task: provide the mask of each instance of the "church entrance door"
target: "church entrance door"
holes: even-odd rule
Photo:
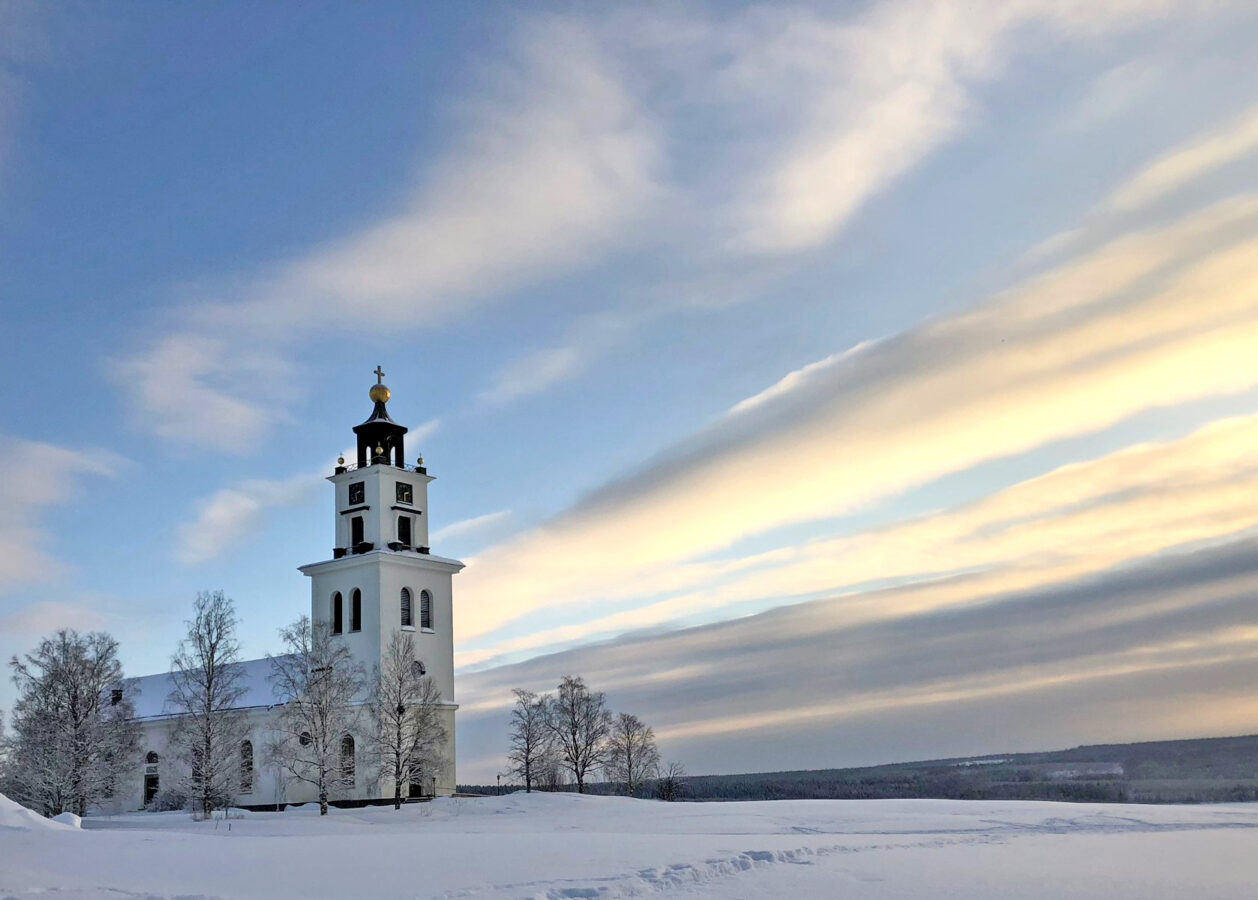
[[[143,806],[147,807],[151,802],[158,791],[159,787],[159,776],[155,774],[146,774],[144,782],[144,789]]]

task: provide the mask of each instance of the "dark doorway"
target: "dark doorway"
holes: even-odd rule
[[[354,516],[351,520],[351,547],[355,547],[364,541],[364,522],[362,516]]]
[[[143,807],[149,806],[159,789],[159,776],[155,774],[149,774],[144,776],[144,786]]]
[[[411,520],[409,516],[400,516],[398,519],[398,541],[403,545],[407,547],[411,546],[412,542],[411,527]]]

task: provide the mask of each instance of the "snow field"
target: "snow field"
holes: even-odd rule
[[[1203,806],[1074,805],[1039,802],[893,801],[787,801],[750,803],[668,804],[619,798],[517,794],[501,797],[443,800],[393,809],[337,810],[321,820],[313,806],[198,823],[182,812],[85,819],[81,830],[42,819],[8,801],[0,804],[0,898],[182,897],[301,898],[342,897],[535,898],[703,897],[708,898],[831,897],[854,898],[1117,898],[1121,900],[1248,898],[1258,894],[1258,804]]]

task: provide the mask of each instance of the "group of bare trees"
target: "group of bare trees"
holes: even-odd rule
[[[404,788],[441,769],[447,737],[440,692],[417,659],[411,634],[396,633],[370,675],[357,664],[343,642],[334,640],[328,627],[304,616],[280,631],[285,653],[271,657],[271,689],[278,708],[262,744],[264,755],[285,782],[312,785],[323,815],[331,801],[356,783],[359,758],[369,780],[392,779],[395,809],[401,805]],[[33,652],[10,662],[19,694],[12,713],[12,736],[0,739],[0,791],[48,816],[71,810],[82,816],[90,806],[112,796],[120,779],[135,776],[140,729],[113,638],[106,634],[64,630],[41,642]],[[232,601],[220,591],[200,594],[172,660],[171,689],[163,710],[170,715],[169,753],[175,769],[177,792],[198,815],[207,816],[234,801],[245,777],[252,778],[252,757],[242,757],[251,726],[241,702],[249,690],[236,634],[238,621]]]
[[[671,763],[663,769],[652,729],[634,715],[626,713],[613,714],[607,707],[604,693],[591,691],[580,676],[564,676],[553,695],[515,689],[516,700],[511,712],[509,765],[511,773],[523,783],[526,791],[558,789],[568,775],[580,793],[584,793],[592,776],[601,770],[608,782],[627,795],[637,794],[653,784],[660,799],[674,800],[680,795],[682,771],[680,764]]]

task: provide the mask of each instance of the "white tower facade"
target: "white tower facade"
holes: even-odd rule
[[[394,635],[400,632],[413,634],[417,658],[442,694],[449,740],[445,770],[427,777],[422,793],[451,794],[456,782],[454,745],[456,704],[453,671],[453,576],[464,567],[461,562],[431,554],[428,544],[428,486],[433,480],[420,457],[414,466],[404,463],[404,436],[408,429],[389,418],[386,405],[392,395],[383,382],[380,368],[370,396],[375,405],[370,419],[353,429],[358,439],[358,460],[353,464],[340,460],[329,480],[334,486],[335,544],[331,559],[299,567],[311,580],[311,620],[326,625],[370,675]]]

